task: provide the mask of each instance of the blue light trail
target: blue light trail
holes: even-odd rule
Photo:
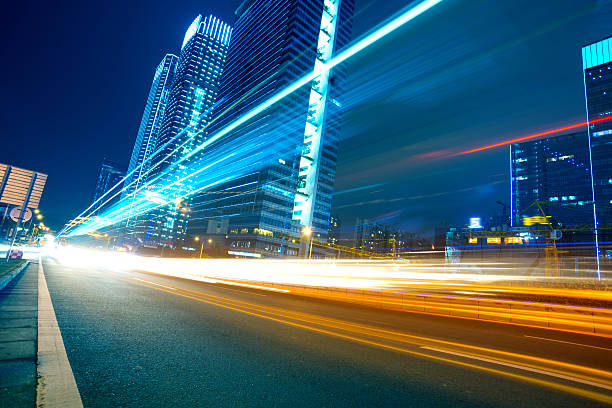
[[[257,116],[318,77],[323,72],[327,72],[401,27],[443,1],[444,0],[425,0],[397,16],[365,36],[307,75],[287,87],[207,139],[180,159],[177,164],[184,162]],[[65,227],[59,235],[73,236],[86,234],[100,228],[115,224],[124,220],[128,217],[126,210],[132,205],[141,205],[147,201],[147,197],[142,197],[132,203],[121,206],[105,214],[98,220],[88,221],[79,225],[68,234],[69,229],[75,227],[75,225]],[[157,195],[195,176],[200,175],[204,171],[227,160],[236,154],[235,152],[222,158],[218,158],[209,165],[203,166],[184,177],[158,189],[153,194]],[[138,214],[150,211],[163,205],[169,204],[179,198],[185,198],[212,186],[220,184],[220,180],[207,183],[205,187],[200,187],[171,198],[161,197],[166,203],[156,205],[138,212]],[[216,177],[223,176],[222,180],[226,180],[229,173],[231,178],[235,177],[237,169],[227,169],[231,172],[225,172],[215,168]],[[88,211],[112,190],[111,189],[97,201],[87,208],[81,215]],[[146,184],[133,193],[140,191],[146,187],[150,187],[151,183]],[[251,162],[246,168],[255,166],[258,162]],[[122,181],[116,185],[113,189],[121,185]],[[261,159],[269,157],[266,153]],[[168,173],[167,169],[164,173]]]

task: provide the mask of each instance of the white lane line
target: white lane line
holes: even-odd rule
[[[38,362],[37,369],[38,378],[37,389],[37,407],[54,408],[52,407],[83,408],[82,402],[66,352],[46,282],[41,258],[39,258],[38,275],[38,341],[37,358]]]
[[[227,290],[244,293],[246,294],[260,296],[266,297],[267,296],[266,294],[262,294],[246,291],[242,290],[223,287],[222,290]]]
[[[608,390],[612,390],[612,386],[575,377],[530,367],[501,361],[468,354],[462,353],[426,346],[421,346],[421,348],[442,353],[450,354],[463,357],[482,361],[494,364],[506,366],[522,370],[536,373],[559,378],[592,386]]]
[[[524,337],[537,339],[555,342],[570,344],[579,346],[592,348],[604,350],[608,351],[612,351],[612,349],[608,348],[601,347],[589,345],[578,343],[572,342],[553,339],[546,338],[534,336],[524,335]]]
[[[137,280],[151,284],[158,286],[159,286],[172,290],[176,291],[177,289],[157,283],[133,277],[133,279]],[[265,294],[261,294],[235,289],[224,287],[223,290],[227,290],[239,292],[248,294],[252,295],[263,296],[268,296]]]
[[[175,291],[177,289],[175,289],[171,287],[167,286],[157,283],[141,279],[137,278],[133,278],[133,279],[144,282],[150,284],[162,287]]]

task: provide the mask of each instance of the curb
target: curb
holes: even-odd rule
[[[23,265],[23,266],[14,271],[0,280],[0,290],[2,290],[18,275],[23,271],[31,264],[31,260],[27,260]]]

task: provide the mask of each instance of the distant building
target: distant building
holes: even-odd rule
[[[336,245],[340,244],[341,228],[341,224],[340,220],[338,216],[330,215],[330,222],[328,236],[328,243],[331,245]]]
[[[104,159],[100,169],[96,184],[92,202],[96,201],[101,197],[109,190],[122,181],[125,174],[124,172],[120,170],[118,166]],[[107,200],[111,198],[113,194],[111,193],[95,205],[98,206],[102,204]],[[112,192],[119,191],[119,189],[117,189]]]
[[[510,145],[511,201],[511,224],[516,227],[522,226],[525,217],[543,216],[542,212],[536,202],[539,202],[545,214],[549,216],[553,225],[564,228],[583,229],[579,239],[586,243],[593,243],[593,215],[588,140],[586,131],[534,140]]]
[[[151,212],[149,218],[152,228],[145,240],[152,246],[171,246],[180,245],[184,240],[189,212],[189,199],[181,201],[181,197],[194,191],[195,180],[185,177],[198,168],[198,161],[201,155],[194,155],[188,159],[184,158],[206,139],[208,133],[205,127],[212,118],[212,110],[217,98],[220,76],[223,70],[232,31],[231,27],[214,16],[203,17],[199,15],[189,27],[185,35],[157,141],[156,147],[159,151],[159,165],[151,174],[149,183],[156,189],[166,187],[155,199],[173,203],[161,207]]]
[[[409,247],[416,241],[414,234],[408,234],[396,228],[380,224],[364,219],[357,219],[355,227],[354,244],[355,249],[386,257],[389,256],[400,255],[410,249]]]
[[[593,210],[595,214],[597,227],[597,242],[601,253],[612,248],[612,121],[604,121],[599,123],[590,123],[588,130],[591,156],[593,193],[594,201]],[[612,115],[612,37],[582,47],[582,54],[587,114],[588,121],[592,122]]]
[[[229,218],[226,242],[227,249],[254,252],[264,256],[303,256],[308,252],[300,235],[303,228],[312,227],[314,237],[326,243],[329,229],[332,193],[334,186],[343,90],[347,67],[338,66],[327,72],[323,66],[350,41],[354,0],[246,0],[238,8],[226,66],[222,75],[218,112],[228,112],[214,124],[212,132],[221,131],[287,87],[316,70],[322,72],[318,77],[232,131],[216,145],[216,152],[233,152],[242,165],[232,169],[231,179],[194,198],[189,226],[190,236],[207,230],[209,223]],[[327,257],[320,246],[314,245],[312,257]]]
[[[159,156],[153,157],[157,144],[158,136],[168,99],[169,92],[172,85],[178,60],[177,56],[168,53],[157,67],[147,100],[130,161],[125,182],[125,188],[122,194],[127,215],[124,235],[128,242],[133,241],[144,242],[146,236],[150,235],[151,231],[150,214],[139,214],[135,204],[136,200],[143,197],[146,183],[149,178],[149,170]]]

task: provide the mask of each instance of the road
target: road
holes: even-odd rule
[[[72,370],[85,407],[288,407],[586,407],[607,406],[612,400],[612,339],[557,331],[479,321],[381,310],[279,293],[198,282],[143,273],[66,266],[48,257],[43,263],[47,283]]]

